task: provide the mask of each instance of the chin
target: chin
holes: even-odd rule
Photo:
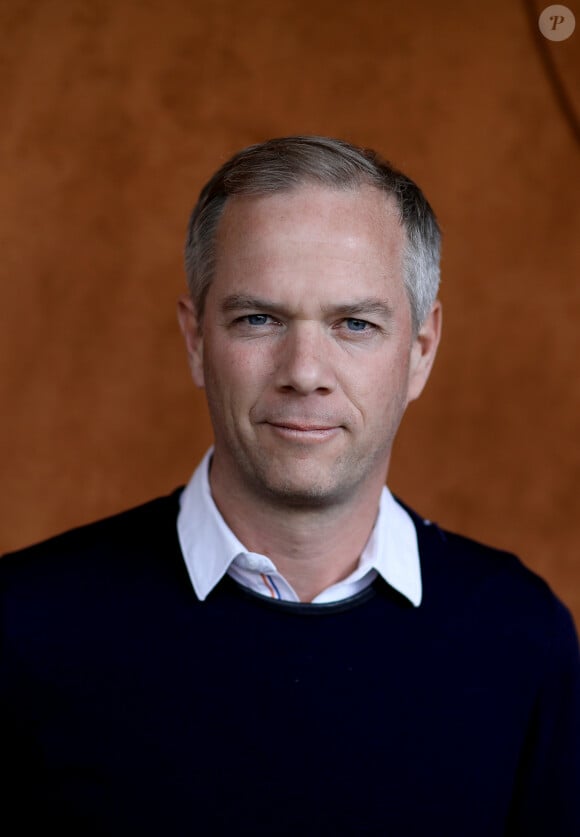
[[[287,484],[282,486],[266,486],[266,493],[268,498],[272,504],[282,506],[286,508],[303,509],[319,509],[334,505],[339,501],[340,496],[339,492],[335,492],[319,486],[315,486],[303,487]]]
[[[320,473],[314,475],[308,475],[305,468],[302,473],[291,474],[287,472],[270,473],[261,473],[258,477],[258,482],[265,497],[276,505],[289,506],[295,508],[320,508],[341,502],[352,490],[354,486],[350,484],[346,485],[339,480],[334,480],[329,476],[324,480],[320,478]]]

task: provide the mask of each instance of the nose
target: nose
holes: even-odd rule
[[[322,393],[334,391],[336,384],[331,358],[330,346],[319,324],[312,322],[295,322],[288,332],[278,348],[279,352],[277,368],[277,386],[279,390],[293,391],[302,395],[306,395],[316,392]]]

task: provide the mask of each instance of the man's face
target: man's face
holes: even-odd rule
[[[217,233],[215,274],[206,301],[201,333],[190,300],[181,300],[180,319],[186,337],[194,381],[205,388],[215,436],[212,478],[264,501],[304,507],[346,502],[363,486],[384,484],[393,439],[407,403],[419,395],[429,371],[438,339],[438,309],[417,338],[412,333],[410,306],[401,275],[405,235],[394,206],[384,194],[369,186],[347,192],[306,184],[294,190],[261,197],[235,197],[228,201]]]

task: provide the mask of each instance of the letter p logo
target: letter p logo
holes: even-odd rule
[[[574,31],[575,27],[575,17],[572,11],[568,7],[561,5],[551,5],[544,9],[540,15],[538,21],[538,25],[541,32],[544,37],[552,41],[563,41],[570,37]]]

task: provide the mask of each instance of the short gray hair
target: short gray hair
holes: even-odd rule
[[[203,317],[206,296],[215,271],[215,241],[217,230],[227,199],[234,195],[261,195],[290,190],[305,183],[316,183],[339,189],[346,189],[372,185],[394,198],[407,239],[404,255],[404,281],[410,304],[413,326],[416,333],[427,316],[437,296],[440,274],[439,267],[441,234],[434,212],[420,189],[415,183],[372,150],[358,147],[337,139],[313,136],[292,136],[274,139],[244,149],[236,154],[220,168],[203,188],[189,220],[185,249],[185,265],[188,287],[199,318]]]

